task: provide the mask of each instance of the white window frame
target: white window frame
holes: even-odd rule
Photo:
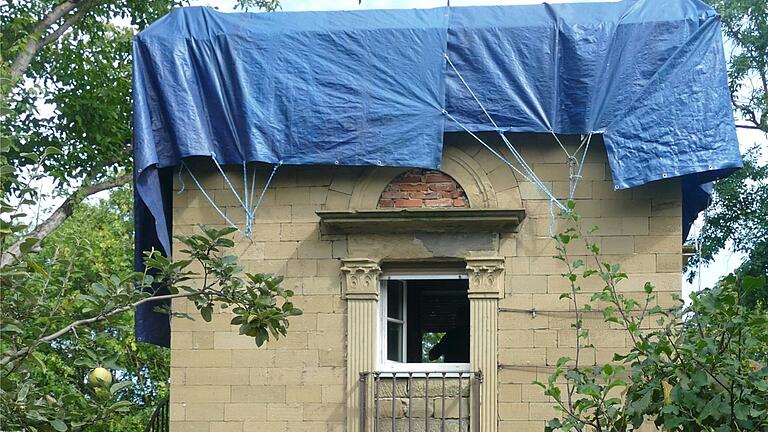
[[[407,358],[407,298],[407,280],[438,280],[467,279],[466,273],[453,272],[447,273],[427,274],[423,272],[417,273],[399,273],[385,273],[379,278],[380,289],[379,304],[377,322],[377,370],[381,372],[399,373],[420,372],[443,372],[466,373],[470,371],[470,363],[411,363],[391,361],[387,359],[387,322],[391,321],[388,316],[387,287],[387,282],[391,280],[398,280],[404,283],[403,296],[403,308],[402,312],[403,324],[402,352],[404,358]]]

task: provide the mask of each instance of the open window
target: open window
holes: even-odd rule
[[[460,271],[444,272],[435,272],[431,274],[425,273],[420,274],[387,272],[382,278],[379,317],[379,363],[381,371],[467,371],[469,367],[469,318],[468,281],[465,273]]]

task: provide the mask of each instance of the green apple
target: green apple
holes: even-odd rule
[[[106,369],[101,367],[97,367],[90,372],[88,376],[88,385],[94,388],[109,388],[112,382],[112,374]]]

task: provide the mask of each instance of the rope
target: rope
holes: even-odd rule
[[[232,192],[245,210],[247,213],[247,208],[243,201],[238,194],[221,166],[218,162],[216,158],[215,153],[211,153],[211,157],[222,176]]]
[[[568,152],[566,148],[557,135],[553,130],[551,130],[549,131],[561,148],[565,153],[568,158],[571,158],[571,156],[569,152]]]
[[[244,195],[243,193],[245,203],[246,215],[248,212],[249,207],[248,192],[247,170],[247,163],[244,159],[242,164],[243,170],[243,175]]]
[[[513,170],[520,175],[527,181],[533,183],[533,181],[529,178],[524,173],[519,170],[510,162],[502,155],[496,151],[473,132],[470,130],[449,113],[443,109],[443,113],[455,122],[459,126],[463,129],[493,154]]]
[[[591,132],[587,135],[586,142],[582,137],[582,142],[581,144],[574,154],[575,156],[581,148],[584,147],[584,151],[581,159],[578,165],[578,171],[572,183],[569,196],[572,201],[575,195],[575,190],[579,180],[582,178],[582,173],[587,153],[588,153],[591,140],[593,134]]]
[[[180,165],[180,171],[179,176],[181,176],[181,169],[185,167],[193,181],[201,192],[211,205],[218,213],[230,226],[234,228],[239,232],[241,232],[237,225],[232,222],[221,210],[215,203],[212,198],[211,198],[186,164],[182,161]]]
[[[178,180],[180,184],[180,189],[177,193],[177,195],[179,195],[183,192],[185,191],[186,187],[182,174],[182,168],[186,165],[184,165],[183,161],[182,161],[179,167],[178,178]]]
[[[553,202],[564,212],[568,211],[567,207],[558,201],[557,199],[535,173],[531,167],[527,163],[522,156],[506,137],[503,132],[499,129],[499,133],[502,139],[519,164],[528,172],[535,185]]]
[[[228,186],[243,208],[245,216],[245,222],[244,233],[238,227],[216,204],[194,175],[188,166],[182,160],[179,170],[179,179],[181,186],[179,194],[186,190],[182,174],[182,169],[186,169],[193,181],[209,203],[228,224],[249,238],[252,236],[252,228],[255,218],[256,210],[259,208],[279,166],[282,166],[282,161],[275,165],[268,179],[255,204],[254,201],[256,170],[252,170],[251,177],[251,185],[249,190],[248,183],[248,170],[246,161],[243,162],[243,173],[244,191],[243,198],[241,198],[212,152],[211,157]]]
[[[250,197],[249,202],[252,203],[254,202],[255,180],[256,182],[256,171],[255,169],[252,171],[251,182]]]
[[[283,163],[282,161],[278,161],[280,162],[274,166],[272,171],[262,191],[256,204],[253,209],[253,213],[255,214],[255,212],[258,208],[262,202],[266,192],[273,179],[274,176],[277,170]]]
[[[504,134],[504,130],[499,127],[467,82],[447,55],[444,55],[448,63],[488,119],[497,131],[517,162],[522,167],[522,171],[513,166],[512,164],[495,151],[455,118],[444,110],[442,111],[463,129],[470,134],[494,154],[525,179],[538,187],[550,200],[550,204],[556,204],[564,212],[568,211],[567,207],[559,202],[530,167],[521,155],[508,140]],[[564,150],[564,146],[560,143]]]

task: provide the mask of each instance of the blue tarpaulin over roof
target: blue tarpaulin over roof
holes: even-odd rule
[[[628,188],[664,178],[683,177],[685,225],[689,224],[707,200],[700,186],[741,166],[727,80],[719,18],[709,6],[696,0],[627,0],[616,3],[595,3],[398,10],[224,14],[205,8],[178,8],[149,27],[134,39],[134,139],[137,204],[137,252],[156,243],[170,252],[167,185],[162,168],[177,166],[184,157],[215,155],[218,163],[240,164],[244,161],[293,164],[370,165],[439,168],[444,133],[463,130],[446,112],[471,131],[496,131],[445,58],[446,54],[501,129],[511,132],[552,132],[560,134],[602,133],[616,189]],[[141,339],[157,341],[157,326],[144,325],[139,314],[136,332]]]

